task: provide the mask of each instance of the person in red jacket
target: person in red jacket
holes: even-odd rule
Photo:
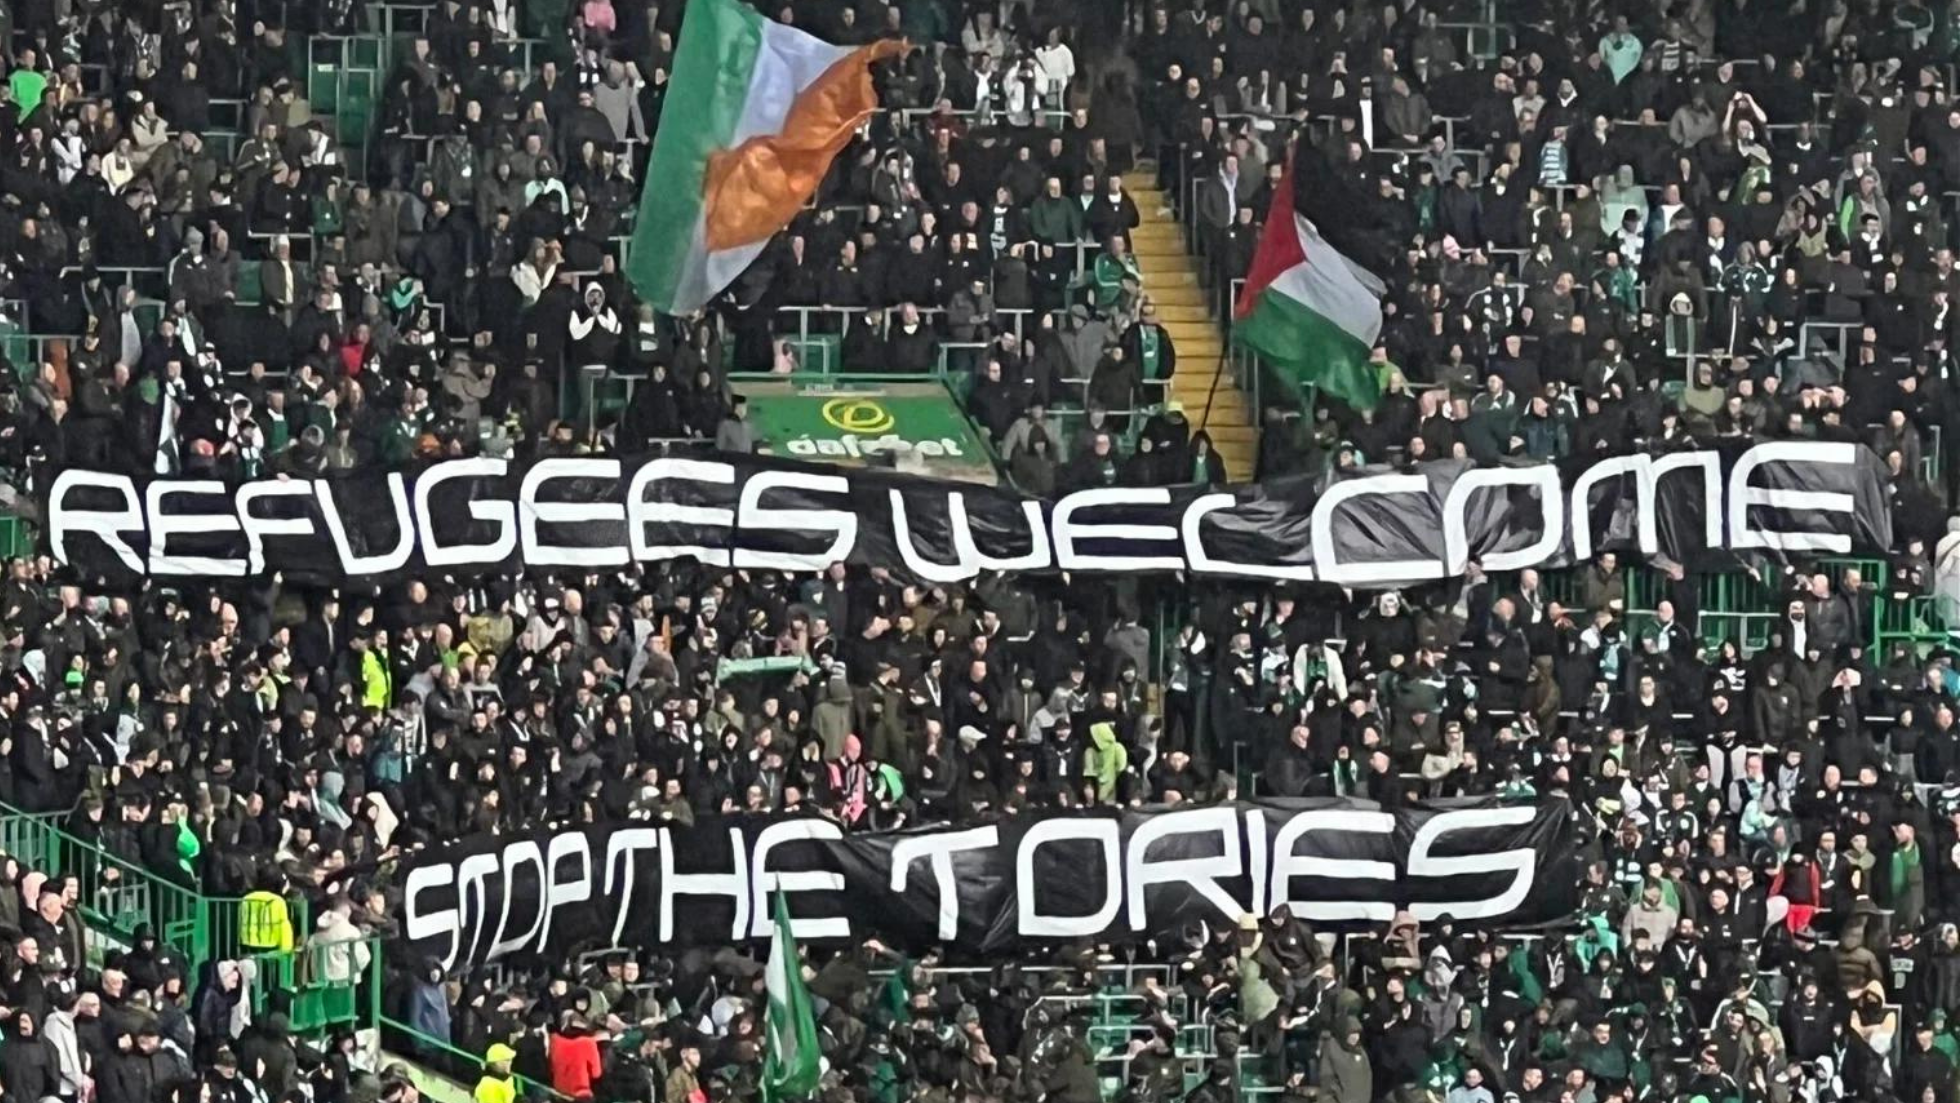
[[[574,1099],[591,1097],[594,1085],[602,1075],[603,1069],[599,1041],[588,1024],[578,1016],[570,1016],[561,1030],[550,1037],[549,1052],[552,1086],[558,1093]]]

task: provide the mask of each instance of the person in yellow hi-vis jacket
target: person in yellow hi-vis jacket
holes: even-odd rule
[[[239,943],[247,951],[265,953],[273,952],[290,953],[295,946],[295,935],[289,909],[283,894],[283,878],[276,875],[262,882],[260,888],[244,896],[240,902]]]
[[[498,1043],[490,1045],[485,1055],[483,1075],[474,1088],[473,1097],[474,1103],[515,1103],[517,1093],[511,1067],[516,1055],[516,1051],[506,1044]]]
[[[384,711],[391,707],[393,695],[392,670],[385,631],[376,631],[372,640],[356,635],[351,642],[360,657],[361,698],[363,706]]]

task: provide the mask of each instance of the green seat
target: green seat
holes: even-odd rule
[[[307,84],[307,98],[313,110],[320,115],[334,112],[339,101],[340,69],[337,65],[316,63],[309,68]]]
[[[236,282],[233,289],[238,303],[245,305],[258,305],[263,299],[262,269],[261,262],[253,260],[240,261]]]
[[[836,335],[820,334],[805,338],[793,337],[787,338],[788,347],[796,357],[799,371],[834,373],[845,367],[841,362],[841,338]],[[849,365],[850,370],[875,370],[878,365]]]
[[[377,71],[384,68],[385,43],[383,37],[378,35],[363,35],[347,40],[344,49],[346,67],[350,69],[362,69]]]
[[[10,333],[1,338],[7,359],[14,365],[18,375],[23,379],[32,379],[38,370],[34,348],[34,342],[26,334]]]

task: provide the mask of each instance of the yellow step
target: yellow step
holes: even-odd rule
[[[1171,393],[1187,399],[1194,397],[1201,398],[1214,393],[1221,401],[1229,394],[1236,403],[1241,398],[1234,385],[1233,379],[1229,376],[1219,379],[1214,392],[1209,367],[1207,364],[1202,370],[1188,375],[1182,370],[1173,376]],[[1180,363],[1180,370],[1186,366]]]
[[[1146,289],[1146,297],[1160,307],[1171,306],[1186,306],[1201,307],[1207,305],[1208,296],[1204,289],[1194,286],[1180,286],[1150,287]]]
[[[1209,308],[1203,305],[1193,306],[1179,306],[1163,305],[1158,310],[1160,320],[1167,323],[1182,322],[1210,324],[1212,320]]]

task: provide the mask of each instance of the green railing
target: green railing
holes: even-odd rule
[[[307,946],[288,953],[253,954],[248,957],[256,972],[247,989],[255,1020],[262,1020],[274,1007],[275,995],[285,997],[291,1033],[299,1037],[317,1037],[338,1029],[365,1030],[379,1025],[383,990],[383,945],[380,939],[371,938],[325,946]],[[325,963],[332,954],[346,953],[350,961],[364,949],[369,959],[366,966],[351,970],[348,980],[328,980]]]
[[[395,1035],[407,1041],[407,1050],[393,1050],[403,1056],[421,1063],[430,1071],[456,1082],[467,1092],[472,1090],[484,1067],[483,1055],[470,1053],[456,1046],[448,1040],[436,1038],[381,1012],[377,1020],[384,1033],[384,1042],[387,1035]],[[552,1085],[513,1074],[520,1098],[541,1098],[555,1100],[567,1100],[571,1098],[553,1090]]]
[[[64,813],[30,813],[0,804],[0,843],[27,868],[41,872],[56,881],[72,876],[80,883],[80,910],[89,928],[126,944],[134,940],[138,928],[147,924],[161,943],[184,955],[193,976],[208,962],[263,954],[267,947],[247,945],[240,933],[248,914],[257,922],[269,917],[252,913],[263,905],[247,899],[205,896],[189,886],[76,836],[61,827]],[[296,944],[303,941],[310,929],[304,900],[287,900],[286,911]]]
[[[73,835],[60,825],[68,813],[29,813],[0,804],[0,848],[28,869],[46,874],[55,882],[73,875],[81,886],[80,912],[91,934],[124,944],[133,943],[138,927],[148,925],[162,943],[184,956],[191,976],[200,975],[207,961],[249,960],[254,972],[246,985],[251,1007],[258,1018],[283,1005],[295,1036],[317,1037],[337,1029],[368,1030],[379,1024],[383,979],[383,944],[374,938],[320,946],[305,944],[310,930],[304,900],[285,901],[287,919],[293,924],[294,948],[289,951],[258,951],[242,943],[239,928],[258,901],[206,896]],[[346,980],[330,980],[330,957],[347,954]],[[367,964],[356,967],[360,952],[368,954]]]

